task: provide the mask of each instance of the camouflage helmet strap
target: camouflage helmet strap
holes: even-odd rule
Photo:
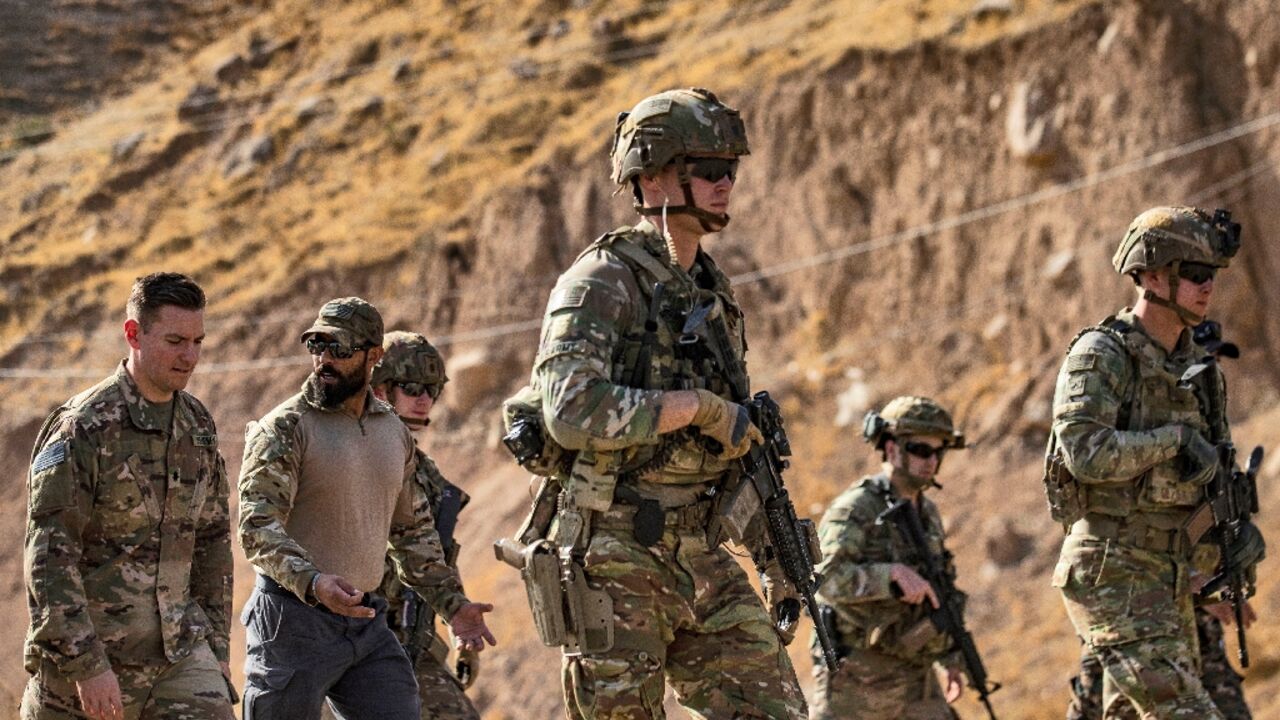
[[[1148,289],[1144,289],[1142,297],[1147,302],[1173,311],[1186,326],[1193,327],[1204,321],[1204,317],[1196,314],[1189,309],[1178,304],[1176,300],[1181,278],[1179,274],[1182,260],[1174,260],[1169,266],[1169,299],[1160,297]]]
[[[730,216],[726,213],[717,214],[698,207],[694,198],[691,185],[692,181],[688,168],[685,155],[681,154],[674,157],[671,164],[676,167],[679,181],[683,192],[684,205],[665,205],[661,207],[646,207],[637,199],[634,206],[639,214],[646,217],[659,216],[666,214],[689,214],[698,220],[700,225],[705,232],[716,232],[727,226]]]

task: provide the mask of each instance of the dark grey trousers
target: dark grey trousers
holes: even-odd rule
[[[378,612],[372,620],[339,616],[321,608],[309,606],[288,593],[266,592],[261,577],[241,616],[247,635],[246,683],[243,701],[243,720],[319,720],[326,696],[342,720],[420,720],[418,690],[413,670],[403,648],[386,623],[386,601],[375,596],[370,604]]]

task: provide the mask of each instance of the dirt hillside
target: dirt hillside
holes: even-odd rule
[[[1278,178],[1280,23],[1269,0],[1150,0],[1143,2],[940,0],[741,2],[534,0],[498,4],[467,0],[199,2],[191,23],[157,12],[174,4],[118,0],[109,6],[180,34],[181,43],[138,35],[120,68],[96,60],[99,34],[66,35],[48,50],[85,67],[80,84],[38,64],[17,66],[11,42],[52,31],[69,13],[26,13],[22,24],[0,24],[0,370],[0,460],[13,469],[0,494],[11,540],[0,549],[10,580],[0,602],[13,620],[0,629],[0,708],[15,708],[21,691],[23,471],[38,422],[54,404],[106,373],[123,351],[117,324],[130,281],[161,267],[192,273],[210,292],[206,353],[191,389],[213,407],[231,472],[238,468],[242,427],[296,389],[307,369],[295,336],[326,298],[357,293],[377,303],[391,326],[421,330],[442,345],[453,379],[432,430],[432,455],[475,498],[459,529],[469,593],[500,604],[494,623],[502,644],[488,653],[475,696],[487,719],[558,717],[556,653],[536,643],[515,573],[492,561],[491,540],[513,529],[524,509],[526,480],[497,447],[494,409],[527,376],[540,309],[555,276],[591,238],[630,218],[626,201],[607,182],[605,156],[614,115],[649,93],[681,84],[711,87],[746,116],[752,147],[734,192],[734,223],[707,246],[734,279],[747,314],[753,382],[782,399],[796,453],[789,480],[802,512],[814,514],[872,464],[854,429],[864,410],[902,392],[934,395],[953,406],[976,447],[948,459],[940,500],[971,601],[971,624],[993,676],[1006,684],[994,699],[1003,718],[1060,718],[1077,643],[1048,579],[1062,533],[1050,524],[1037,482],[1055,370],[1070,336],[1132,299],[1131,286],[1110,271],[1109,258],[1130,217],[1148,206],[1175,202],[1228,207],[1245,226],[1245,250],[1221,280],[1215,313],[1244,353],[1230,368],[1233,431],[1240,446],[1265,445],[1263,529],[1276,535],[1280,498],[1280,319]],[[1247,687],[1258,717],[1280,716],[1280,586],[1266,561]],[[240,557],[237,606],[247,597],[251,573]],[[810,660],[799,642],[793,651],[806,681]]]

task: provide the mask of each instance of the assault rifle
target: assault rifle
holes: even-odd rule
[[[785,600],[777,609],[779,629],[786,631],[799,619],[801,602],[814,624],[826,667],[834,673],[839,663],[837,648],[820,616],[820,608],[815,596],[822,579],[815,571],[815,561],[820,560],[816,529],[812,521],[799,519],[783,482],[782,473],[789,465],[791,450],[784,428],[780,408],[766,391],[750,395],[745,366],[735,357],[722,307],[717,314],[714,301],[700,304],[689,314],[677,342],[677,351],[696,355],[705,342],[705,350],[719,367],[734,399],[747,410],[752,422],[764,437],[763,444],[754,445],[739,461],[744,481],[730,492],[739,497],[752,488],[763,512],[770,549],[785,577],[803,601]],[[730,524],[745,527],[747,518],[729,518]],[[768,556],[756,559],[758,564],[769,561]]]
[[[779,406],[766,392],[758,392],[744,404],[752,420],[764,437],[764,444],[754,445],[741,460],[745,481],[752,485],[761,500],[770,544],[783,573],[803,599],[805,609],[813,621],[822,651],[824,662],[829,671],[835,672],[839,661],[835,644],[820,616],[820,608],[814,596],[822,580],[814,570],[816,533],[811,520],[799,520],[782,480],[782,471],[788,467],[791,450],[784,429]],[[793,601],[779,609],[779,623],[784,631],[799,619],[800,606]]]
[[[1237,632],[1238,658],[1242,667],[1249,667],[1249,656],[1243,617],[1245,603],[1256,589],[1249,576],[1251,568],[1235,566],[1231,561],[1233,549],[1241,543],[1245,527],[1259,510],[1256,479],[1264,454],[1262,446],[1254,448],[1243,471],[1236,468],[1236,449],[1226,434],[1225,409],[1216,359],[1211,355],[1186,370],[1179,383],[1195,394],[1205,417],[1209,419],[1209,441],[1217,448],[1218,460],[1214,474],[1206,487],[1207,505],[1211,513],[1212,529],[1222,557],[1219,570],[1199,591],[1201,597],[1208,597],[1219,592],[1223,601],[1231,602]]]
[[[923,576],[932,588],[939,602],[939,607],[931,610],[929,618],[938,631],[950,637],[961,654],[971,687],[976,690],[991,719],[996,717],[988,696],[1000,688],[999,684],[990,681],[971,634],[965,627],[961,605],[961,597],[941,557],[934,555],[930,550],[918,511],[910,500],[902,499],[894,503],[877,517],[877,523],[891,523],[909,544],[924,566]]]

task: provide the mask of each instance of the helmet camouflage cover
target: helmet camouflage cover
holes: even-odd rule
[[[931,436],[943,439],[946,447],[958,449],[963,448],[965,444],[963,433],[956,431],[950,414],[940,405],[931,399],[917,396],[900,396],[891,400],[881,412],[870,411],[864,420],[863,438],[874,444],[877,449],[882,449],[886,439],[891,436]]]
[[[749,154],[745,126],[738,111],[723,104],[711,91],[699,88],[666,91],[644,99],[630,111],[619,114],[611,154],[613,180],[620,185],[639,175],[653,176],[678,157],[728,153],[738,156]]]
[[[1229,212],[1219,209],[1211,215],[1206,211],[1192,207],[1156,207],[1143,212],[1132,221],[1112,260],[1114,267],[1119,274],[1128,275],[1137,271],[1158,269],[1176,262],[1205,264],[1225,268],[1240,247],[1240,225],[1231,221]]]
[[[383,341],[384,355],[372,372],[371,384],[375,386],[383,385],[393,382],[417,383],[443,386],[448,379],[445,373],[444,362],[439,352],[420,334],[402,331],[394,331],[386,334]]]

